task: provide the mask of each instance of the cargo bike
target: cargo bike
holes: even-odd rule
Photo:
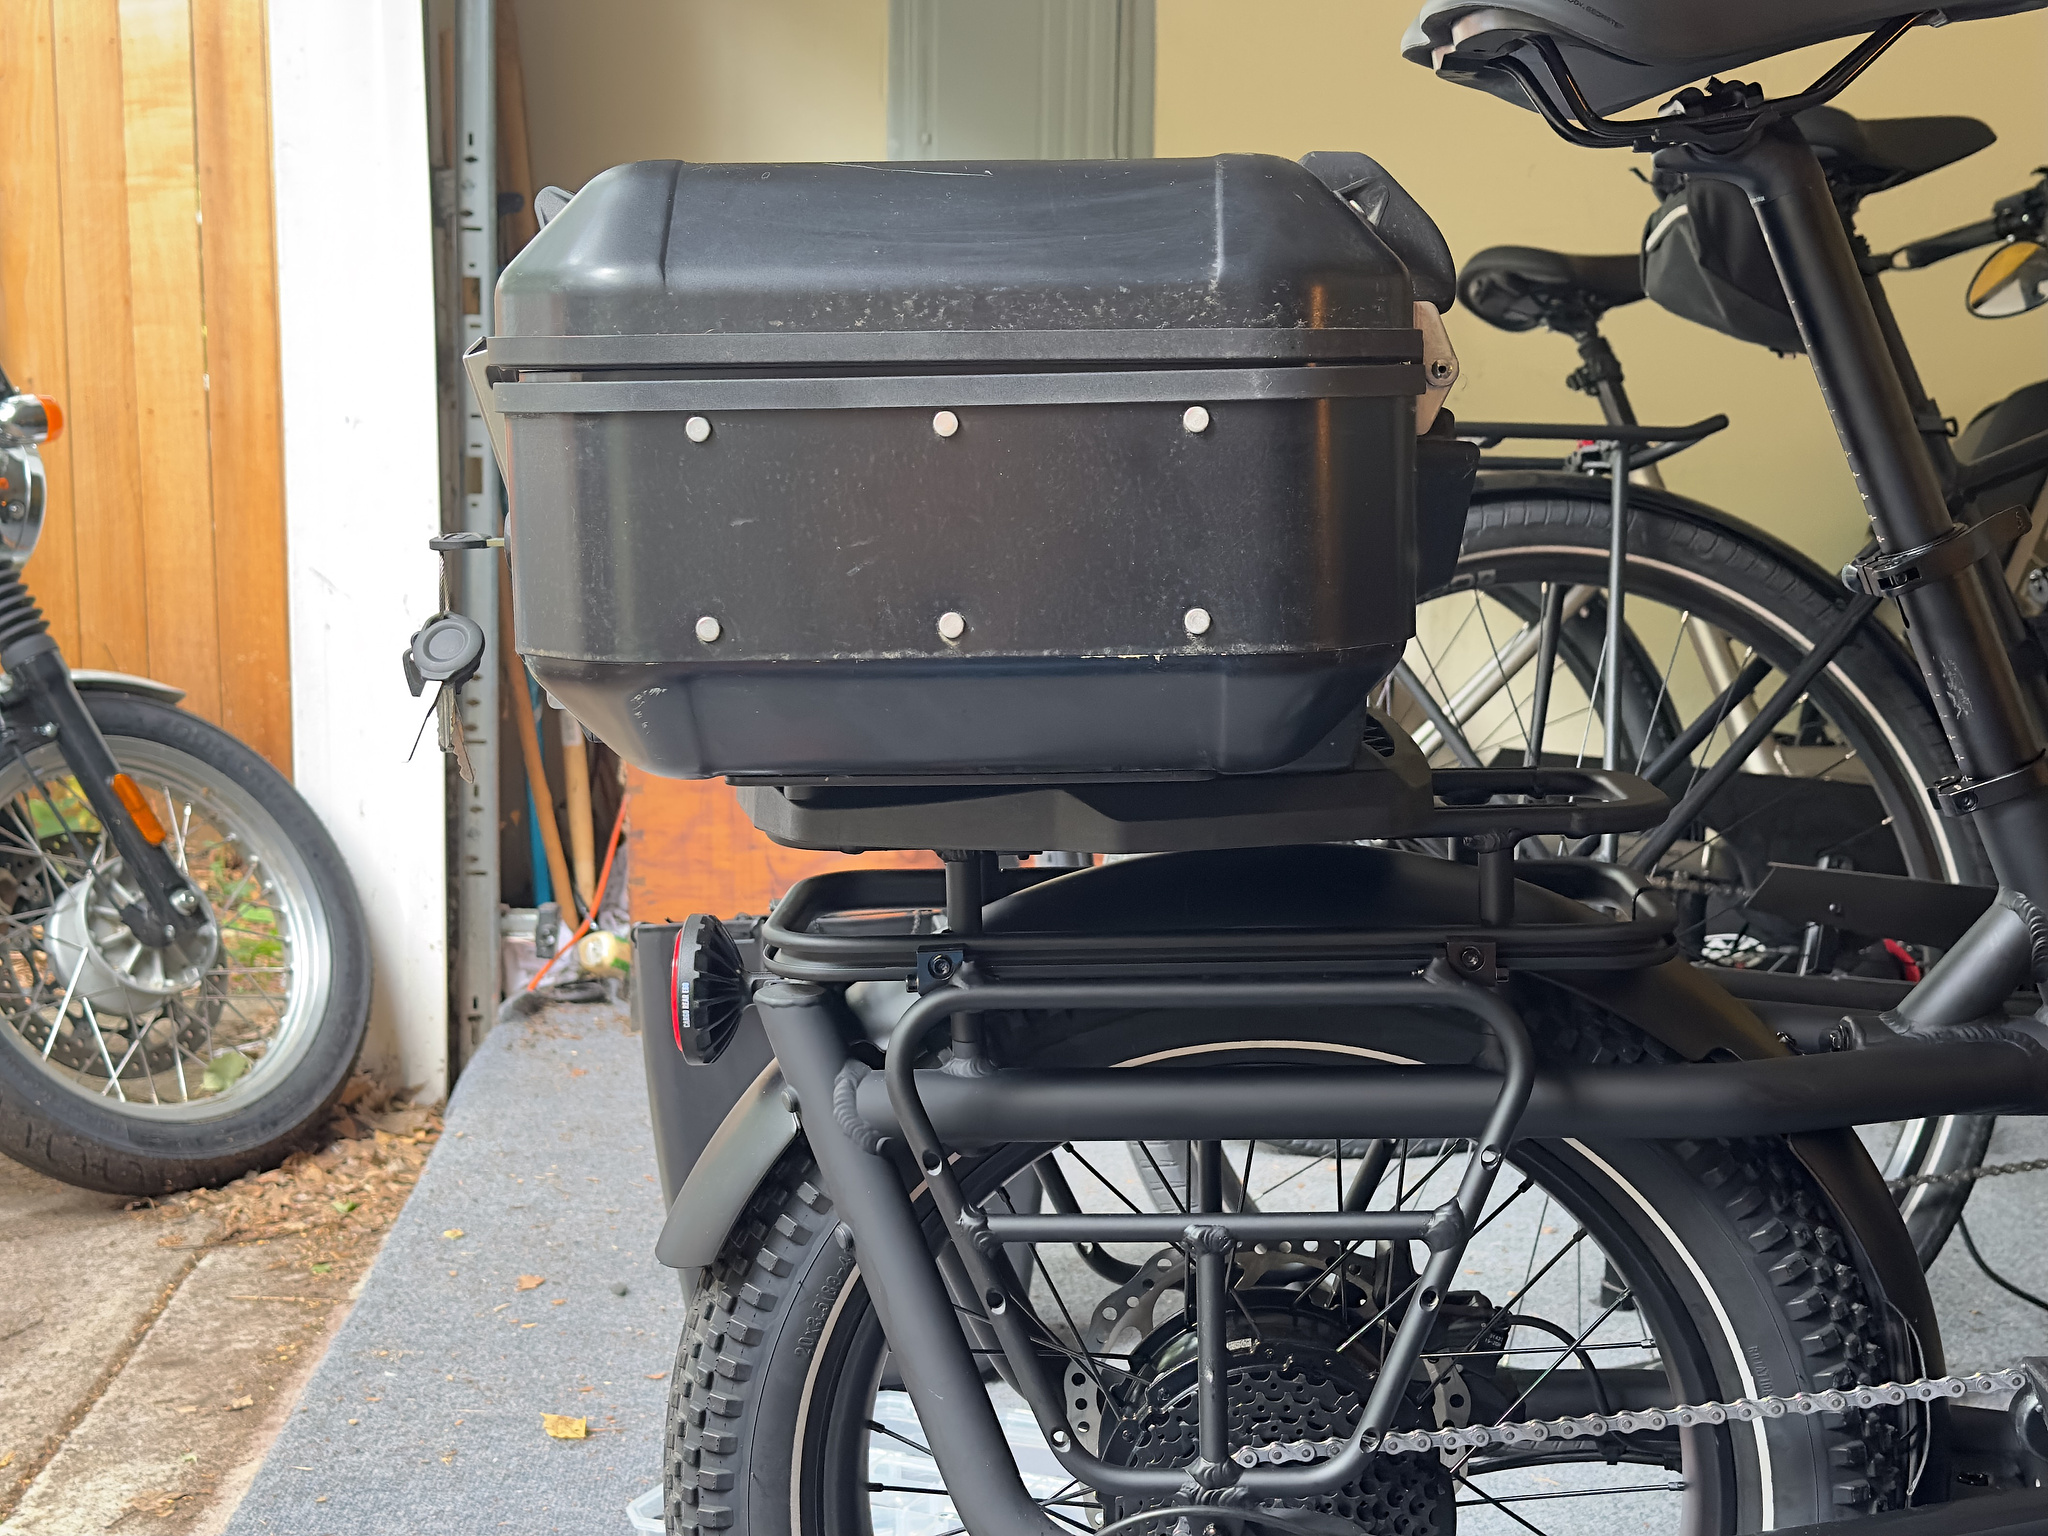
[[[1898,1008],[1857,1012],[1802,1051],[1677,954],[1670,893],[1610,861],[1513,857],[1524,838],[1603,839],[1660,821],[1665,797],[1619,768],[1431,768],[1377,705],[1412,627],[1416,586],[1454,559],[1473,457],[1443,409],[1452,264],[1427,215],[1366,156],[918,166],[623,166],[589,183],[502,275],[495,335],[468,359],[507,478],[518,645],[538,679],[591,729],[649,771],[731,780],[757,827],[798,848],[937,850],[943,870],[843,871],[801,882],[764,921],[691,920],[674,938],[673,999],[645,1020],[657,1145],[671,1209],[659,1251],[690,1297],[670,1398],[665,1514],[671,1531],[1059,1533],[1654,1528],[1747,1532],[1982,1495],[1952,1529],[1994,1529],[2038,1476],[2031,1372],[1950,1375],[1919,1262],[1853,1122],[2038,1109],[2048,1098],[2041,1026],[2006,1004],[2048,962],[2048,758],[1967,530],[1951,519],[1812,153],[1781,121],[1834,95],[1917,18],[1632,6],[1628,50],[1581,38],[1577,10],[1541,2],[1522,12],[1433,6],[1410,43],[1440,73],[1525,99],[1577,141],[1633,147],[1749,192],[1874,516],[1873,575],[1904,610],[1961,772],[1938,793],[1979,829],[2001,896]],[[1840,65],[1788,102],[1720,84],[1653,118],[1602,115],[1785,48],[1868,31]],[[715,1128],[680,1111],[688,1074],[723,1074],[738,1102]],[[1004,857],[1049,849],[1130,856],[1079,869]],[[1333,1155],[1276,1166],[1271,1143],[1320,1138]],[[1451,839],[1458,860],[1373,843]]]

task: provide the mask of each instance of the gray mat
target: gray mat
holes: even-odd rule
[[[447,1129],[348,1318],[229,1526],[230,1536],[344,1536],[412,1532],[627,1533],[627,1502],[658,1480],[666,1380],[682,1320],[677,1278],[651,1258],[663,1211],[655,1178],[638,1035],[627,1033],[624,1009],[588,1004],[498,1026],[460,1080],[448,1112]],[[542,1429],[544,1412],[587,1418],[591,1436],[581,1442],[550,1439]],[[520,1276],[543,1276],[544,1284],[520,1291]]]

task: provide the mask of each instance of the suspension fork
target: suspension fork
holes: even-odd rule
[[[212,920],[207,903],[165,850],[166,833],[115,759],[75,686],[68,667],[16,569],[0,567],[0,709],[5,709],[4,742],[11,755],[27,756],[19,737],[24,734],[54,741],[142,898],[119,913],[138,942],[159,949],[185,932],[201,930]]]
[[[1750,197],[1883,554],[1938,548],[1959,536],[1858,263],[1817,161],[1794,127],[1781,122],[1766,129],[1752,144],[1723,155],[1680,147],[1659,151],[1659,166],[1733,183]],[[1923,674],[1959,769],[1943,809],[1970,814],[2002,883],[2040,903],[2048,900],[2048,760],[1979,562],[1896,591]]]

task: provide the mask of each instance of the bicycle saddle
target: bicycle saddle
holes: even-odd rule
[[[1833,107],[1818,107],[1799,114],[1794,121],[1817,155],[1832,182],[1860,196],[1899,185],[1971,155],[1995,142],[1996,135],[1987,125],[1967,117],[1948,116],[1865,121]]]
[[[1597,7],[1580,0],[1520,0],[1508,7],[1481,0],[1428,0],[1401,43],[1404,58],[1434,69],[1453,51],[1464,61],[1478,62],[1522,49],[1532,35],[1553,38],[1593,108],[1606,115],[1713,74],[1721,74],[1797,48],[1870,33],[1902,13],[1895,0],[1725,0],[1708,6],[1697,0],[1602,0]],[[1940,17],[1951,22],[2037,10],[2048,0],[1964,0],[1943,6]],[[1529,104],[1517,85],[1490,72],[1477,78],[1461,74],[1459,79],[1525,107]]]
[[[1589,325],[1606,310],[1640,300],[1645,296],[1637,255],[1583,256],[1517,246],[1497,246],[1481,251],[1467,261],[1458,276],[1458,297],[1480,318],[1506,331],[1522,332],[1553,323],[1568,331],[1577,325]]]

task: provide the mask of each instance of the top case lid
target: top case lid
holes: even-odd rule
[[[508,337],[1206,329],[1410,329],[1412,297],[1407,270],[1375,232],[1307,168],[1276,156],[1226,154],[1215,159],[710,165],[658,160],[619,166],[594,177],[506,268],[497,287],[498,335]]]

